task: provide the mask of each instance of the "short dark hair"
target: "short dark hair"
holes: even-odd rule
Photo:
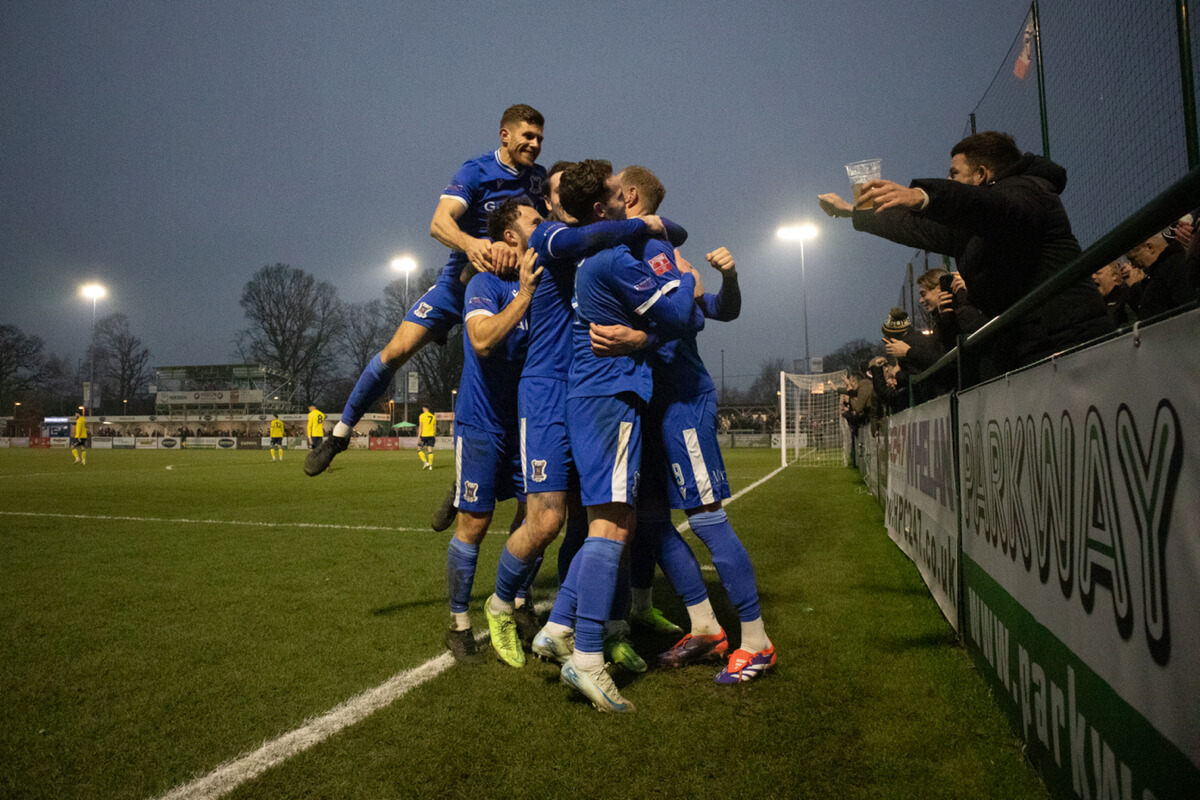
[[[662,183],[653,172],[643,166],[631,165],[623,169],[621,173],[622,184],[632,186],[636,188],[645,206],[644,210],[648,213],[655,214],[665,195],[666,190]]]
[[[492,241],[502,241],[505,230],[514,229],[518,215],[518,209],[522,206],[534,207],[528,197],[522,195],[504,201],[495,209],[489,213],[487,220],[487,232]]]
[[[575,162],[560,160],[553,163],[553,164],[547,171],[546,176],[547,180],[556,173],[562,172],[569,167],[574,165]]]
[[[502,128],[514,123],[525,122],[538,127],[544,127],[544,118],[542,114],[535,109],[528,105],[522,104],[515,104],[506,109],[502,116],[500,124]]]
[[[951,150],[951,156],[962,154],[970,167],[984,166],[994,173],[1001,172],[1021,158],[1021,152],[1010,134],[996,131],[985,131],[967,137],[958,142]]]
[[[604,201],[607,194],[606,180],[613,175],[611,161],[588,159],[569,166],[563,172],[559,185],[560,203],[564,211],[581,222],[591,219],[593,203]]]

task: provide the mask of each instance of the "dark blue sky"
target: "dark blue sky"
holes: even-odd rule
[[[97,313],[125,312],[158,365],[233,361],[233,334],[246,323],[237,299],[255,269],[282,261],[333,283],[347,302],[376,298],[390,279],[389,260],[410,252],[424,268],[443,264],[446,250],[427,235],[438,194],[463,160],[496,147],[499,113],[512,102],[530,103],[547,116],[542,163],[591,157],[649,166],[669,189],[662,211],[692,231],[685,255],[702,264],[704,252],[725,244],[737,257],[744,295],[742,319],[704,332],[701,350],[717,378],[723,349],[729,385],[746,385],[766,358],[804,355],[799,251],[773,235],[782,223],[815,220],[822,235],[806,245],[810,350],[817,356],[855,337],[873,337],[897,298],[909,250],[851,231],[847,223],[822,217],[814,199],[820,191],[848,192],[844,163],[882,156],[885,176],[900,181],[945,173],[949,153],[1023,22],[1028,0],[969,0],[899,4],[846,0],[838,2],[740,4],[693,2],[566,4],[231,2],[5,2],[0,8],[0,264],[4,276],[0,320],[44,337],[50,350],[75,359],[85,351],[91,310],[78,285],[96,279],[110,288]]]

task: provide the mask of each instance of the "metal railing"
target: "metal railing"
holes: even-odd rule
[[[1031,311],[1081,278],[1092,275],[1096,270],[1122,256],[1133,246],[1149,238],[1169,224],[1200,205],[1200,168],[1193,168],[1190,172],[1117,226],[1043,283],[1033,289],[1019,301],[969,336],[959,338],[959,344],[944,355],[930,367],[910,380],[910,401],[917,394],[915,386],[924,383],[953,365],[957,371],[957,389],[964,389],[963,368],[967,353],[975,350],[999,333],[1011,327],[1019,317]]]

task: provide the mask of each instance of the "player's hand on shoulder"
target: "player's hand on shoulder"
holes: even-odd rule
[[[699,297],[704,294],[704,288],[701,276],[695,269],[687,259],[683,257],[679,250],[676,247],[675,252],[676,267],[682,273],[687,274],[691,274],[695,280],[694,297]]]
[[[656,215],[646,215],[639,218],[646,224],[647,236],[654,238],[667,238],[666,230],[660,216]]]
[[[712,267],[716,269],[725,275],[732,275],[736,273],[736,262],[726,247],[721,247],[716,250],[706,254],[706,259]]]
[[[612,357],[626,355],[644,347],[647,341],[647,333],[622,325],[598,325],[593,323],[588,326],[592,352],[597,356],[604,357]]]

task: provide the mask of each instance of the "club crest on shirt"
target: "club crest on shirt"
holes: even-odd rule
[[[668,272],[672,267],[670,260],[666,254],[660,253],[649,260],[648,264],[652,268],[656,275],[660,276]]]
[[[640,281],[633,287],[635,291],[641,292],[648,291],[655,286],[655,278],[647,277]]]
[[[468,481],[464,483],[464,492],[463,497],[465,502],[474,503],[478,501],[478,484]]]
[[[530,193],[536,195],[541,195],[543,192],[543,180],[540,174],[530,175],[529,186]]]
[[[531,480],[538,483],[543,482],[547,479],[546,468],[547,460],[533,460],[530,462],[531,470]]]

